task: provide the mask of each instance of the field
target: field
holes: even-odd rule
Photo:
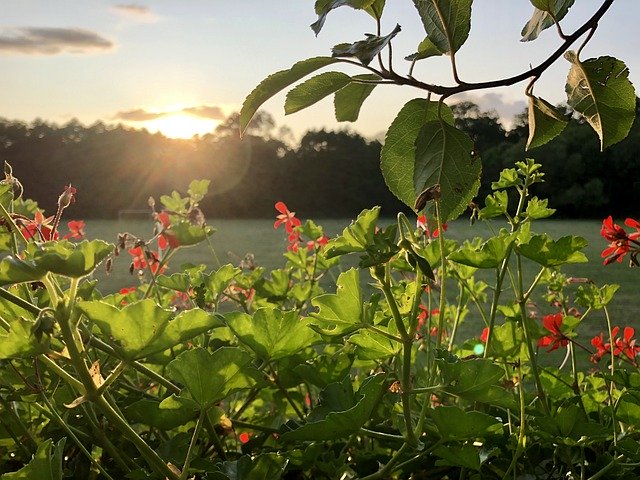
[[[589,263],[572,265],[564,269],[566,274],[574,277],[591,279],[598,285],[617,283],[621,286],[610,307],[614,324],[640,326],[640,270],[627,267],[627,262],[603,266],[600,253],[606,244],[599,234],[600,221],[549,220],[536,222],[534,229],[539,233],[546,233],[556,239],[565,235],[578,235],[587,239],[588,243],[585,253],[589,259]],[[217,268],[218,260],[221,264],[230,263],[237,265],[247,252],[254,253],[257,264],[269,268],[276,268],[284,265],[282,254],[287,246],[282,230],[274,230],[272,220],[264,219],[240,220],[222,220],[212,219],[208,222],[217,230],[210,239],[216,255],[206,243],[179,251],[172,261],[175,271],[182,263],[204,264],[212,269]],[[94,220],[88,222],[86,230],[89,238],[101,238],[115,243],[118,233],[127,232],[149,239],[152,233],[152,221],[136,220]],[[129,274],[130,256],[125,253],[115,259],[113,272],[108,276],[101,270],[98,276],[103,293],[111,293],[121,288],[135,285],[137,279]],[[487,225],[478,223],[471,227],[466,220],[459,220],[450,224],[447,234],[450,238],[461,240],[475,236],[486,237],[490,234]],[[335,236],[351,221],[347,219],[328,219],[316,221],[325,228],[326,235]],[[592,317],[593,327],[587,329],[598,333],[603,327],[603,318],[599,314]],[[485,278],[489,281],[494,277],[490,274]],[[499,229],[503,225],[495,224],[495,230]]]

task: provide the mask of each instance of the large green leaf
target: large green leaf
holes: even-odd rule
[[[97,266],[112,253],[114,249],[113,245],[101,240],[86,240],[76,244],[66,241],[48,242],[42,246],[42,248],[34,252],[33,259],[36,265],[41,268],[54,273],[74,278],[84,277],[94,271]]]
[[[349,84],[352,79],[347,75],[340,72],[325,72],[313,77],[289,91],[286,97],[284,108],[286,115],[294,113],[310,106],[314,104],[327,96],[332,94]]]
[[[230,347],[222,347],[210,354],[204,348],[197,348],[185,351],[167,365],[167,373],[170,378],[177,381],[186,387],[192,399],[203,409],[207,409],[233,392],[253,387],[257,382],[256,377],[257,371],[251,367],[251,358],[249,354],[238,348]]]
[[[255,456],[244,455],[236,460],[223,462],[222,469],[225,475],[224,480],[278,480],[282,477],[285,468],[290,461],[287,457],[277,452],[265,453]],[[214,475],[213,480],[219,480],[219,477]],[[209,473],[206,478],[210,478]]]
[[[195,245],[203,241],[208,237],[212,235],[215,231],[213,227],[205,225],[204,226],[194,225],[187,221],[183,221],[171,225],[170,229],[167,231],[167,235],[170,235],[175,238],[180,246],[188,246]]]
[[[584,238],[577,236],[565,236],[555,241],[545,234],[532,236],[526,244],[522,244],[517,247],[517,251],[522,255],[546,267],[554,267],[570,263],[584,263],[588,261],[587,257],[580,251],[587,246],[587,242]]]
[[[553,25],[557,21],[559,22],[567,13],[569,9],[573,4],[575,0],[530,0],[535,8],[532,17],[523,28],[521,33],[522,37],[520,41],[524,42],[536,39],[543,30]]]
[[[364,380],[356,396],[360,397],[356,404],[350,408],[342,411],[329,412],[322,421],[310,422],[295,430],[282,434],[281,439],[285,441],[304,441],[308,440],[319,441],[327,441],[345,437],[357,432],[370,418],[373,408],[377,404],[386,374],[378,374]]]
[[[120,309],[101,301],[80,302],[78,307],[104,334],[118,343],[123,357],[129,360],[138,359],[163,351],[209,330],[224,325],[220,316],[216,314],[211,314],[199,309],[186,310],[172,320],[173,312],[160,308],[152,299],[148,299],[129,304]]]
[[[21,316],[14,316],[8,311],[3,308],[0,315],[10,326],[9,332],[0,327],[0,359],[19,358],[26,358],[33,357],[39,354],[47,352],[49,343],[48,337],[44,337],[38,338],[33,331],[36,326],[36,322],[26,319]]]
[[[178,401],[179,397],[171,396],[166,399],[162,402],[150,399],[143,399],[135,402],[127,406],[124,410],[125,416],[130,423],[142,423],[165,431],[173,429],[185,424],[198,416],[197,408],[194,402],[184,402]]]
[[[401,343],[390,339],[382,334],[368,330],[362,330],[356,334],[349,337],[348,341],[356,346],[356,356],[362,360],[372,360],[381,361],[386,358],[393,356],[399,353],[402,347]]]
[[[42,268],[36,265],[32,262],[25,261],[10,255],[0,260],[0,285],[5,285],[40,280],[47,272]]]
[[[440,52],[447,54],[455,53],[465,42],[469,34],[471,23],[471,10],[472,0],[414,0],[414,4],[418,11],[426,32],[432,43],[438,48]]]
[[[456,406],[440,406],[432,409],[429,413],[441,436],[445,439],[455,439],[460,440],[465,439],[472,440],[478,438],[484,438],[489,435],[501,434],[503,430],[502,425],[495,417],[478,411],[469,411],[467,412]]]
[[[325,22],[327,16],[330,11],[341,6],[349,6],[355,9],[368,9],[375,3],[377,3],[376,0],[316,0],[315,7],[315,11],[318,16],[317,21],[310,25],[317,37]]]
[[[275,308],[271,307],[258,309],[253,316],[240,312],[233,312],[224,316],[227,324],[242,343],[246,345],[258,355],[262,360],[275,360],[292,355],[318,342],[320,338],[313,330],[308,327],[308,320],[300,319],[296,311],[283,312]]]
[[[352,76],[352,82],[347,85],[336,92],[334,98],[335,117],[338,122],[347,121],[356,121],[363,103],[376,86],[376,83],[365,83],[368,82],[374,82],[381,79],[377,75],[369,74]]]
[[[510,246],[515,240],[516,234],[506,235],[508,234],[503,234],[491,238],[485,242],[478,248],[474,248],[470,246],[466,246],[449,255],[449,259],[458,263],[477,268],[497,268],[504,259]]]
[[[607,56],[580,61],[576,53],[572,51],[565,52],[565,58],[572,63],[565,88],[568,96],[568,104],[583,116],[596,132],[600,138],[601,150],[626,138],[636,116],[635,110],[636,102],[635,90],[628,78],[628,69],[623,62],[615,58]]]
[[[529,134],[526,149],[535,148],[545,144],[554,138],[562,132],[568,123],[568,121],[561,111],[542,99],[534,96],[530,96],[528,106],[528,114]]]
[[[475,155],[473,142],[468,135],[445,122],[439,121],[433,121],[423,125],[416,142],[416,151],[414,171],[414,187],[416,194],[435,185],[439,185],[441,193],[440,201],[441,223],[457,218],[466,208],[478,191],[480,184],[481,162],[479,157]]]
[[[438,56],[442,55],[442,53],[429,37],[426,37],[418,46],[417,52],[404,58],[409,61],[415,61],[428,58],[434,56]]]
[[[29,463],[19,470],[14,472],[4,473],[0,478],[2,480],[62,480],[63,476],[62,465],[64,449],[66,438],[63,438],[54,445],[52,440],[48,439],[40,443],[35,454]]]
[[[368,65],[389,43],[401,30],[400,25],[396,25],[393,31],[389,34],[385,36],[378,36],[370,34],[366,34],[366,39],[351,44],[347,43],[338,44],[332,48],[332,57],[355,57],[364,65]]]
[[[380,207],[373,207],[375,208],[363,210],[351,224],[344,229],[341,235],[331,240],[327,245],[325,251],[327,259],[333,257],[356,252],[364,252],[374,244],[374,235],[380,211]]]
[[[413,207],[417,194],[414,185],[414,172],[416,156],[416,142],[423,126],[428,122],[437,120],[441,114],[445,122],[453,125],[453,114],[450,108],[444,104],[417,98],[410,101],[404,105],[388,129],[381,153],[381,169],[386,183],[392,193],[408,206]]]
[[[362,295],[358,270],[353,268],[345,272],[341,273],[336,282],[337,286],[336,294],[323,294],[312,299],[312,306],[319,308],[318,312],[312,315],[311,326],[320,333],[330,335],[344,335],[358,329],[364,322]]]
[[[436,448],[433,453],[442,459],[435,462],[437,466],[445,465],[450,466],[456,466],[479,471],[481,466],[481,462],[477,447],[470,445],[463,445],[459,446],[453,445],[449,445]]]
[[[243,134],[254,115],[263,103],[276,94],[288,86],[315,71],[336,62],[341,60],[331,57],[315,57],[295,63],[290,69],[277,72],[271,75],[258,84],[245,100],[242,107],[239,120],[240,126],[240,133]]]

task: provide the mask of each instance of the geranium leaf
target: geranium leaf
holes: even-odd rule
[[[36,265],[32,262],[25,261],[10,255],[0,260],[0,285],[5,285],[12,284],[35,281],[40,279],[47,273],[46,270]]]
[[[380,207],[373,207],[375,208],[363,210],[351,224],[343,230],[342,235],[330,240],[325,249],[326,258],[331,258],[342,255],[355,252],[365,252],[368,248],[374,244],[374,235],[380,211]]]
[[[395,355],[400,352],[402,345],[379,333],[366,330],[362,330],[356,334],[349,337],[348,341],[356,346],[356,357],[362,360],[373,360],[378,361]]]
[[[414,172],[416,156],[416,141],[423,127],[427,122],[438,120],[440,114],[447,124],[453,125],[453,113],[447,105],[429,101],[425,99],[413,99],[404,105],[388,129],[381,153],[381,169],[386,183],[392,193],[408,206],[413,207],[417,194],[414,184]]]
[[[389,34],[385,36],[378,36],[370,34],[366,34],[366,39],[349,44],[349,43],[338,44],[332,48],[332,57],[355,57],[364,65],[368,65],[389,43],[391,39],[397,35],[401,30],[400,25],[396,25],[393,31]]]
[[[349,6],[355,9],[364,9],[368,11],[375,2],[376,4],[376,0],[316,0],[315,7],[315,11],[318,16],[317,21],[310,25],[316,36],[319,34],[325,22],[327,16],[330,11],[341,6]]]
[[[284,109],[286,115],[297,112],[314,104],[327,96],[332,94],[349,84],[352,79],[347,75],[340,72],[324,72],[305,81],[288,92],[285,100]]]
[[[241,269],[230,264],[225,264],[217,270],[205,276],[205,286],[215,295],[219,295],[227,288],[233,279],[241,273]]]
[[[431,41],[438,49],[441,53],[448,54],[454,53],[463,45],[467,38],[470,30],[471,22],[471,10],[472,0],[414,0],[414,5],[418,11],[426,32]]]
[[[552,26],[558,21],[562,20],[575,0],[530,0],[535,9],[531,19],[527,23],[524,27],[521,33],[522,36],[521,41],[523,42],[535,40],[543,30]]]
[[[53,440],[48,439],[39,444],[36,453],[26,466],[17,471],[3,474],[0,479],[5,480],[28,480],[32,479],[45,480],[63,480],[63,474],[62,464],[66,437],[60,440],[54,445]]]
[[[362,295],[358,270],[353,268],[345,272],[341,273],[337,280],[336,294],[323,294],[312,299],[312,305],[320,310],[316,313],[311,315],[312,319],[310,323],[319,333],[330,335],[342,335],[357,330],[364,322]]]
[[[458,446],[454,445],[437,447],[433,452],[433,454],[441,458],[441,460],[436,460],[435,464],[438,466],[454,466],[480,471],[481,463],[478,448],[471,445],[464,445]]]
[[[33,259],[36,266],[53,273],[74,278],[81,278],[93,272],[97,266],[113,252],[114,246],[101,240],[85,240],[79,243],[75,243],[64,241],[48,242],[43,245],[41,249],[35,251],[33,255]]]
[[[170,396],[162,402],[149,399],[143,399],[135,402],[127,406],[124,410],[125,417],[132,423],[140,423],[164,430],[170,430],[178,427],[198,417],[197,406],[193,401],[191,406],[186,402],[181,402],[176,399],[180,397]]]
[[[423,126],[417,138],[414,172],[414,199],[420,192],[434,185],[440,185],[441,195],[440,199],[441,223],[457,218],[466,208],[479,189],[480,184],[481,162],[479,157],[475,155],[473,142],[468,135],[445,122],[439,121],[432,121]]]
[[[239,119],[240,127],[240,133],[243,134],[254,115],[263,103],[276,94],[288,86],[315,71],[336,62],[341,60],[331,57],[315,57],[295,63],[290,69],[277,72],[271,75],[258,84],[250,94],[246,97],[241,110]]]
[[[347,121],[353,122],[357,120],[363,103],[377,85],[374,83],[362,83],[357,80],[365,80],[371,82],[377,81],[381,78],[376,75],[370,74],[352,76],[352,82],[342,88],[335,93],[334,99],[335,117],[338,122]]]
[[[566,89],[569,105],[582,115],[599,136],[602,150],[607,147],[620,141],[626,137],[636,117],[636,98],[634,88],[628,78],[628,69],[622,61],[606,56],[587,60],[583,62],[579,60],[576,53],[572,51],[567,51],[564,57],[573,64],[567,78]]]
[[[48,351],[49,343],[48,337],[43,337],[39,339],[34,334],[34,329],[37,323],[19,316],[9,315],[11,312],[4,308],[9,302],[3,301],[2,316],[9,325],[9,331],[0,328],[0,359],[19,358],[29,358]]]
[[[204,348],[196,348],[185,351],[167,365],[167,373],[169,377],[183,385],[188,391],[192,399],[203,409],[207,409],[230,394],[239,390],[250,388],[257,383],[256,379],[257,371],[250,367],[252,359],[248,354],[239,348],[229,347],[222,347],[210,354]]]
[[[562,132],[568,123],[567,119],[560,110],[556,108],[541,98],[530,96],[528,106],[528,114],[529,134],[526,149],[535,148],[545,144],[554,138]]]
[[[588,261],[587,257],[580,251],[587,245],[587,241],[583,238],[578,236],[566,236],[554,241],[547,234],[532,236],[528,242],[517,247],[518,252],[522,255],[546,267],[554,267],[569,263],[583,263]]]
[[[296,311],[290,311],[284,312],[272,307],[258,309],[253,316],[240,312],[233,312],[225,315],[225,322],[242,343],[246,345],[252,350],[263,360],[275,360],[292,355],[320,341],[320,337],[308,327],[306,319],[300,319]]]
[[[445,439],[455,439],[459,440],[480,438],[484,438],[488,435],[502,434],[502,424],[493,416],[477,411],[465,411],[456,406],[439,406],[430,410],[430,416],[437,428],[441,436]]]
[[[197,244],[205,240],[209,236],[210,236],[215,232],[214,228],[206,225],[204,226],[193,225],[187,221],[183,221],[172,225],[167,232],[167,235],[172,235],[180,246],[189,246]]]
[[[457,251],[450,254],[448,258],[452,261],[476,268],[496,268],[501,264],[505,257],[509,247],[515,240],[516,234],[506,235],[502,234],[491,238],[485,242],[478,248],[466,247],[462,248]]]
[[[364,380],[355,397],[359,399],[353,407],[342,411],[336,411],[328,413],[323,420],[308,423],[297,429],[284,433],[281,437],[283,441],[304,441],[311,440],[316,441],[331,440],[348,436],[358,431],[370,418],[373,408],[377,403],[386,374],[377,374]]]
[[[142,358],[163,351],[209,330],[224,325],[223,321],[220,315],[208,313],[199,309],[188,310],[181,313],[172,320],[173,312],[159,307],[152,299],[148,299],[129,304],[120,309],[101,301],[79,302],[78,307],[104,334],[118,343],[122,354],[126,359],[131,360]]]
[[[265,480],[270,479],[277,480],[281,478],[288,463],[288,459],[283,455],[279,453],[266,453],[255,456],[244,455],[236,460],[223,462],[222,467],[224,474],[220,473],[219,476],[214,472],[212,477],[208,472],[207,477],[216,480]]]

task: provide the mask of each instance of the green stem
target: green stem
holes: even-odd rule
[[[280,433],[280,430],[274,428],[243,421],[237,420],[232,420],[233,425],[236,426],[253,430],[270,434],[276,434]],[[400,437],[401,439],[404,437]]]
[[[37,443],[18,415],[16,413],[11,403],[6,400],[4,396],[0,395],[0,403],[4,408],[7,414],[11,416],[15,424],[19,425],[22,429],[21,438],[14,432],[12,427],[9,424],[2,421],[7,431],[14,441],[15,445],[21,449],[25,455],[26,459],[30,459],[35,453],[37,449]]]
[[[395,465],[399,462],[401,457],[409,447],[408,443],[404,443],[394,454],[387,464],[381,469],[379,471],[367,476],[361,478],[360,480],[372,480],[385,479],[389,478],[388,474],[392,472]]]
[[[398,337],[387,332],[373,325],[367,324],[366,323],[363,327],[385,337],[391,340],[396,342],[401,343],[403,342],[402,338]]]
[[[61,378],[83,396],[86,392],[83,384],[67,372],[55,362],[44,354],[42,354],[37,358],[44,363],[57,375]]]
[[[414,425],[411,412],[411,392],[412,388],[411,381],[411,361],[413,340],[407,338],[403,343],[402,379],[401,380],[401,397],[403,414],[406,431],[406,440],[409,445],[413,447],[417,447],[418,443],[414,429]]]
[[[397,329],[404,342],[408,338],[410,338],[403,321],[402,316],[399,310],[391,289],[389,264],[387,264],[385,270],[385,279],[380,279],[383,293],[391,311]]]
[[[3,288],[0,288],[0,297],[5,299],[29,312],[33,313],[36,316],[40,314],[41,310],[40,308],[24,299],[15,295]]]
[[[518,363],[518,370],[519,374],[518,383],[519,390],[520,422],[517,447],[512,460],[507,470],[503,476],[503,480],[506,480],[511,471],[515,469],[518,459],[524,450],[525,448],[525,430],[526,426],[525,403],[525,397],[524,393],[522,369],[520,363]]]
[[[223,461],[227,461],[226,451],[225,453],[224,447],[220,438],[216,431],[214,426],[211,421],[211,420],[207,414],[205,417],[205,426],[210,437],[219,456]]]
[[[436,344],[436,350],[441,348],[443,333],[446,299],[446,294],[445,283],[447,271],[446,267],[445,248],[441,213],[439,199],[435,199],[435,205],[436,221],[439,232],[438,241],[441,259],[440,272],[441,276],[440,287],[440,298],[439,307],[438,328]]]
[[[185,460],[180,477],[180,480],[186,480],[188,476],[189,469],[197,441],[200,435],[204,422],[204,420],[207,415],[207,410],[201,410],[200,414],[196,423],[190,444],[189,445]]]
[[[464,286],[459,285],[459,296],[458,303],[456,309],[456,314],[453,325],[449,341],[448,349],[450,352],[453,348],[454,343],[461,316],[462,314],[464,297],[463,299]]]

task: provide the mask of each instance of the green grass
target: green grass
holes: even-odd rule
[[[535,233],[546,233],[555,239],[567,235],[578,235],[587,239],[588,245],[584,252],[589,259],[589,263],[570,265],[563,269],[566,274],[577,278],[586,277],[599,285],[617,283],[620,288],[610,307],[613,323],[623,325],[637,325],[640,318],[640,271],[628,267],[626,262],[603,266],[600,253],[607,243],[599,236],[600,222],[576,220],[549,220],[536,222],[534,226]],[[254,253],[257,264],[269,268],[276,268],[284,265],[282,254],[287,248],[283,230],[274,230],[272,220],[263,219],[245,220],[219,220],[213,219],[208,222],[217,229],[211,238],[215,256],[208,244],[182,249],[172,260],[168,272],[177,271],[183,263],[204,264],[213,269],[217,267],[216,256],[223,265],[227,263],[238,264],[246,253]],[[115,243],[117,233],[126,231],[145,238],[151,238],[152,221],[100,221],[89,221],[86,229],[90,238],[101,238]],[[109,293],[136,284],[137,278],[129,274],[130,256],[124,251],[115,261],[113,272],[107,276],[102,270],[95,276],[100,279],[100,287],[103,293]],[[476,236],[486,238],[491,234],[486,224],[478,223],[472,227],[463,219],[449,225],[447,236],[459,240]],[[350,220],[329,219],[316,221],[325,228],[325,233],[332,236],[340,233]],[[604,327],[603,316],[598,314],[590,319],[589,331],[598,332]],[[538,268],[533,264],[527,271],[531,277]],[[549,306],[539,305],[541,311],[549,310]],[[504,225],[497,222],[493,228],[498,229]],[[487,281],[493,278],[492,273],[486,276]]]

